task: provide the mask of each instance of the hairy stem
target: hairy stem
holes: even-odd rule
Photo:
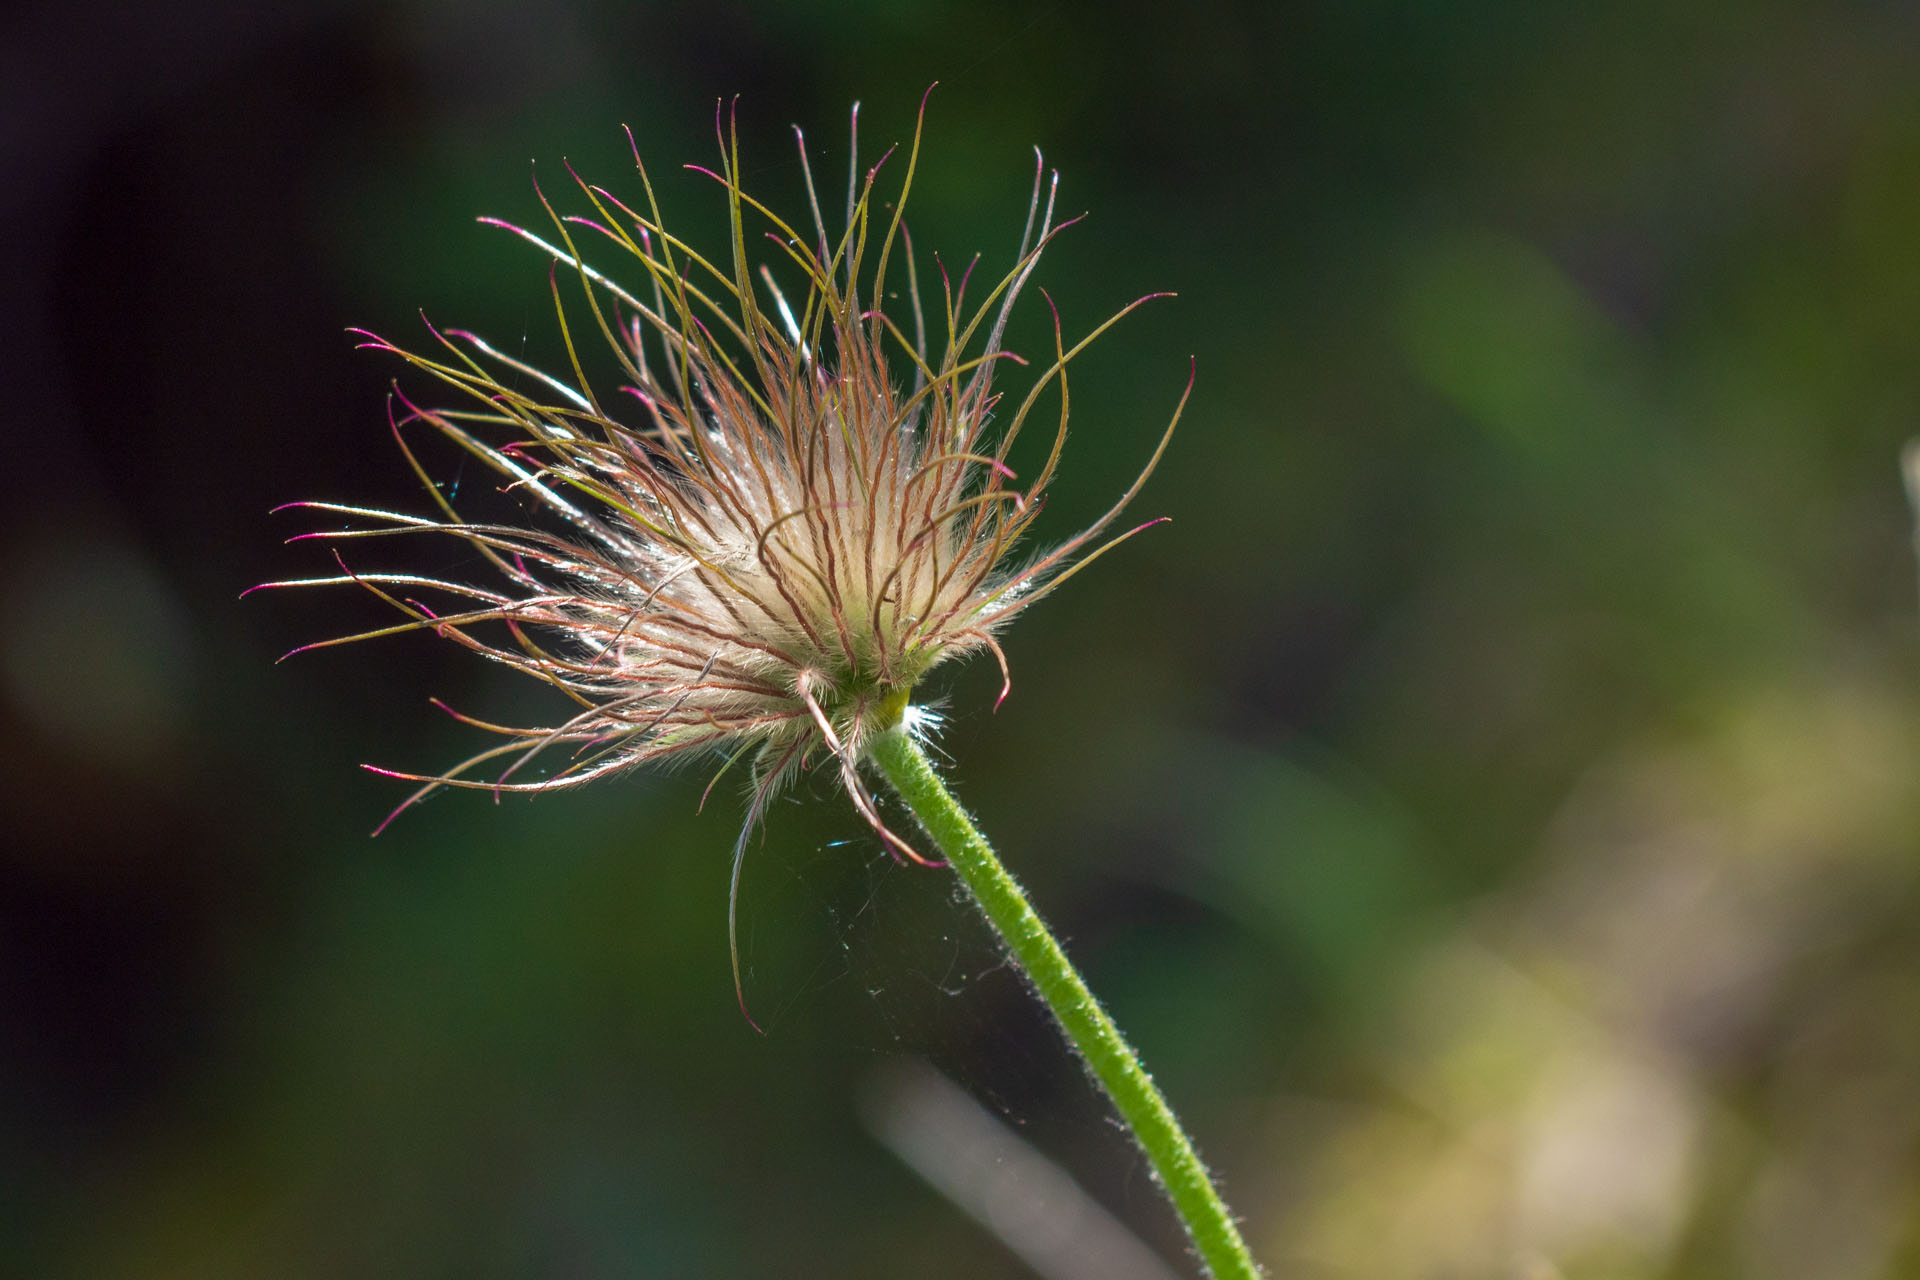
[[[933,770],[927,758],[908,733],[898,729],[878,735],[868,746],[869,756],[906,803],[958,873],[1001,940],[1109,1096],[1162,1182],[1208,1273],[1219,1280],[1251,1280],[1261,1275],[1230,1213],[1212,1183],[1191,1142],[1151,1078],[976,825]]]

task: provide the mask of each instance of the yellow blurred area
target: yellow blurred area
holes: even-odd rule
[[[1857,661],[1845,669],[1723,699],[1694,732],[1628,746],[1587,773],[1551,825],[1535,871],[1462,909],[1459,920],[1412,962],[1407,986],[1371,1027],[1363,1066],[1391,1100],[1303,1118],[1297,1100],[1278,1103],[1270,1138],[1278,1152],[1309,1145],[1298,1185],[1265,1244],[1305,1275],[1410,1278],[1448,1275],[1642,1277],[1722,1273],[1795,1280],[1898,1274],[1912,1254],[1920,1180],[1912,1155],[1920,1138],[1920,986],[1915,939],[1898,911],[1914,880],[1916,702],[1890,673]]]

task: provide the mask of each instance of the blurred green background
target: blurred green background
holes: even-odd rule
[[[866,154],[907,137],[922,90],[937,79],[911,220],[920,249],[1002,270],[1016,245],[1034,143],[1063,171],[1063,209],[1091,212],[1042,267],[1071,334],[1148,290],[1177,289],[1103,339],[1076,368],[1073,436],[1047,528],[1062,537],[1102,509],[1145,459],[1197,356],[1200,379],[1179,437],[1135,510],[1174,518],[1087,572],[1008,634],[1015,693],[996,715],[992,664],[941,674],[956,781],[1181,1109],[1276,1277],[1608,1279],[1920,1277],[1920,706],[1915,566],[1897,456],[1920,420],[1920,14],[1905,4],[1313,5],[683,4],[192,1],[148,8],[21,6],[0,27],[7,462],[0,485],[0,1269],[26,1277],[1023,1276],[1012,1253],[924,1186],[862,1126],[877,1074],[899,1057],[933,1062],[1191,1275],[1148,1174],[942,874],[894,866],[824,779],[780,804],[749,861],[741,917],[757,1036],[735,1010],[726,956],[726,861],[741,806],[727,785],[696,815],[705,772],[639,775],[527,804],[447,795],[367,838],[403,792],[355,766],[443,767],[473,742],[427,695],[496,720],[550,714],[542,694],[424,636],[273,662],[287,648],[381,620],[379,603],[344,593],[235,597],[258,580],[330,571],[278,504],[312,497],[423,510],[382,418],[393,362],[351,348],[350,323],[415,342],[419,310],[545,360],[556,351],[545,264],[473,217],[538,218],[528,163],[635,191],[620,125],[631,124],[677,228],[718,252],[724,227],[709,185],[675,166],[713,158],[712,103],[738,93],[748,184],[791,211],[800,190],[787,124],[806,126],[821,174],[840,175],[847,106],[861,98]],[[1016,344],[1044,345],[1037,305]]]

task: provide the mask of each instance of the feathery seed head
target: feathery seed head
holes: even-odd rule
[[[719,183],[729,205],[730,256],[714,261],[665,228],[637,146],[642,208],[572,175],[585,206],[564,216],[541,194],[553,227],[545,235],[497,222],[547,255],[567,370],[546,373],[467,332],[431,330],[439,348],[429,357],[365,336],[459,393],[450,407],[424,408],[395,390],[394,437],[438,509],[430,517],[328,503],[297,504],[354,520],[354,527],[306,536],[330,541],[423,534],[458,537],[489,563],[497,582],[477,583],[399,572],[359,572],[271,585],[360,584],[406,616],[404,622],[323,645],[424,628],[551,685],[573,704],[571,716],[549,727],[514,728],[458,717],[505,739],[440,775],[393,774],[423,784],[400,808],[441,786],[543,792],[641,764],[708,751],[749,758],[756,787],[747,825],[795,772],[831,758],[856,806],[899,856],[919,857],[881,822],[856,769],[874,735],[921,721],[908,713],[911,691],[938,664],[984,648],[1007,670],[997,636],[1013,617],[1127,534],[1095,543],[1144,483],[1180,416],[1177,408],[1146,469],[1104,517],[1048,552],[1020,553],[1066,441],[1069,362],[1142,298],[1069,347],[1055,312],[1053,350],[1020,400],[1004,404],[993,385],[1008,317],[1054,235],[1056,182],[1038,161],[1026,228],[1010,269],[985,288],[940,272],[936,308],[945,336],[929,338],[924,293],[902,214],[919,155],[918,125],[890,211],[874,201],[881,164],[857,169],[857,106],[844,228],[830,237],[800,138],[811,218],[791,225],[741,188],[737,133],[718,118],[720,170],[690,167]],[[469,522],[432,481],[406,437],[413,426],[431,427],[489,470],[540,517],[538,524]],[[1009,450],[1036,415],[1053,435],[1039,469],[1023,481],[1008,465]],[[764,231],[765,254],[798,270],[805,289],[790,300],[748,252]],[[618,376],[597,382],[586,375],[580,344],[595,337],[609,350]],[[624,279],[589,264],[582,244],[595,244],[627,265]],[[530,766],[549,757],[563,764],[541,777]]]

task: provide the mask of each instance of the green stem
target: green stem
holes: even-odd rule
[[[1231,1215],[1213,1185],[1192,1144],[1157,1087],[978,828],[936,774],[924,753],[907,733],[898,729],[878,735],[869,745],[869,755],[935,841],[1065,1033],[1101,1083],[1157,1173],[1209,1274],[1221,1280],[1253,1280],[1261,1275]]]

